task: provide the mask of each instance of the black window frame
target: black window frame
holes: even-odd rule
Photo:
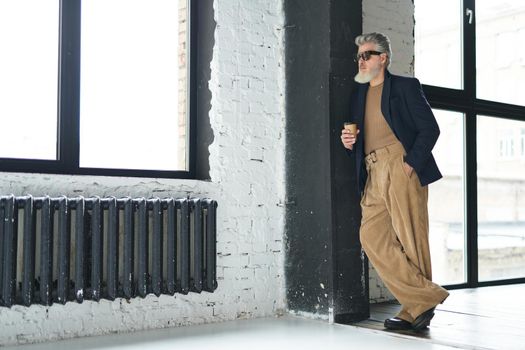
[[[446,285],[446,289],[457,289],[512,284],[525,283],[525,277],[483,281],[479,281],[478,267],[478,221],[477,212],[478,208],[477,183],[477,116],[497,117],[510,120],[525,121],[525,106],[516,105],[477,98],[476,93],[477,78],[476,73],[476,19],[475,0],[463,0],[461,8],[463,16],[462,28],[463,50],[463,89],[454,89],[423,84],[423,90],[432,108],[443,110],[463,113],[465,120],[465,207],[466,220],[465,224],[466,230],[466,283]]]
[[[187,111],[187,145],[188,169],[175,171],[157,170],[124,169],[80,167],[79,162],[80,138],[80,76],[81,0],[60,0],[59,31],[59,41],[57,127],[57,160],[24,159],[14,158],[0,158],[0,172],[9,172],[38,173],[78,175],[113,176],[163,178],[194,179],[196,167],[196,135],[197,71],[196,67],[197,57],[197,0],[187,0],[188,22],[188,52]],[[112,147],[125,147],[125,145],[112,145]]]

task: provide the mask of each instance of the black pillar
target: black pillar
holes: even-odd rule
[[[326,314],[332,313],[336,322],[349,322],[369,318],[368,289],[368,264],[359,244],[360,198],[356,190],[355,166],[342,147],[339,137],[343,122],[348,119],[349,108],[348,101],[357,67],[352,58],[356,51],[353,39],[362,32],[362,10],[360,1],[336,0],[325,1],[311,0],[285,0],[284,7],[285,15],[286,119],[286,186],[287,194],[286,217],[286,259],[285,268],[288,306],[290,310]]]

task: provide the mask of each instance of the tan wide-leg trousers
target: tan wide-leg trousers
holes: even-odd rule
[[[368,177],[361,203],[362,211],[362,219],[360,233],[361,244],[370,261],[387,287],[403,307],[397,317],[411,322],[422,313],[442,302],[449,294],[445,289],[432,282],[430,253],[428,236],[429,230],[427,202],[428,198],[428,187],[422,187],[415,172],[409,177],[403,169],[403,158],[405,151],[400,142],[377,150],[365,158]]]

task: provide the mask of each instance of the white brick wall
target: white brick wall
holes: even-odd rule
[[[392,46],[393,58],[390,70],[393,74],[412,76],[414,75],[414,38],[413,34],[414,26],[414,7],[413,0],[363,0],[363,32],[381,32],[389,36]]]
[[[408,76],[414,76],[414,39],[413,35],[414,25],[414,5],[412,0],[363,0],[363,32],[381,32],[385,34],[390,38],[392,47],[392,56],[393,60],[389,69],[393,74]],[[370,264],[369,278],[370,296],[370,302],[380,302],[395,299],[384,285],[374,269]]]
[[[151,295],[144,299],[140,299],[76,303],[72,302],[64,305],[0,308],[0,345],[43,341],[81,336],[201,323],[280,314],[285,307],[282,242],[284,222],[284,175],[283,40],[282,33],[283,17],[281,1],[266,1],[218,0],[214,2],[215,18],[217,23],[209,87],[212,94],[210,120],[214,133],[214,141],[210,148],[210,168],[211,182],[162,179],[145,179],[3,173],[0,180],[0,194],[66,195],[133,196],[206,196],[218,200],[218,288],[215,293],[207,293],[156,297]]]

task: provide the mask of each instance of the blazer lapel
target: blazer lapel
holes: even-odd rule
[[[359,95],[358,99],[359,103],[357,117],[357,123],[359,129],[362,134],[364,130],[364,115],[365,111],[366,95],[368,90],[369,84],[363,84],[359,86]]]
[[[391,80],[391,74],[387,71],[385,71],[385,76],[382,94],[381,101],[381,110],[387,122],[392,130],[393,130],[393,124],[391,119],[390,110],[390,102]]]

